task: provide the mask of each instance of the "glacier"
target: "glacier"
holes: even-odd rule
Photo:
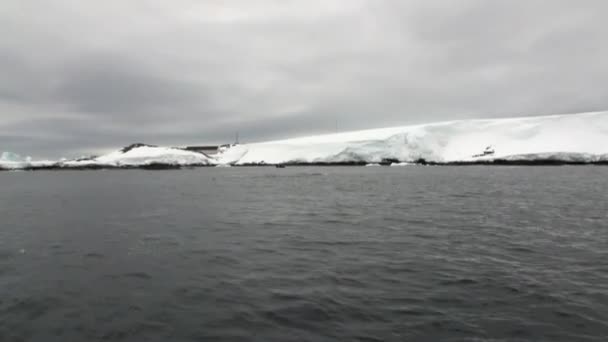
[[[214,155],[178,148],[139,144],[134,144],[102,156],[56,161],[34,161],[9,152],[3,153],[0,158],[0,169],[77,168],[115,168],[205,166],[269,165],[282,164],[311,164],[320,165],[331,164],[382,165],[404,166],[423,163],[441,164],[520,163],[595,163],[608,164],[608,111],[587,113],[499,119],[482,119],[460,120],[417,125],[364,130],[255,143],[223,146]]]
[[[396,163],[409,163],[422,160],[437,163],[511,161],[553,160],[568,162],[595,162],[608,161],[608,112],[587,113],[516,118],[463,120],[331,134],[259,143],[239,145],[215,156],[216,162],[238,165],[259,164],[320,163],[343,163],[354,162],[364,164],[371,164],[389,161]],[[480,156],[488,147],[492,147],[493,154]]]

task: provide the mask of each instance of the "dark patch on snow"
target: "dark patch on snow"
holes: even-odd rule
[[[490,145],[491,146],[487,146],[485,150],[482,153],[474,155],[471,157],[476,158],[490,156],[494,155],[495,153],[495,152],[494,148]]]
[[[136,148],[145,147],[157,147],[159,146],[140,143],[135,143],[125,147],[120,150],[123,153],[125,153],[130,151]]]
[[[97,156],[90,156],[86,157],[83,157],[75,159],[73,160],[78,162],[85,161],[91,161],[97,158]]]
[[[139,166],[139,167],[146,170],[159,170],[176,169],[180,169],[182,165],[177,164],[159,163],[148,163],[150,164],[146,164]]]
[[[394,163],[400,163],[401,161],[397,159],[393,158],[383,158],[381,162],[378,164],[385,166],[389,166]]]

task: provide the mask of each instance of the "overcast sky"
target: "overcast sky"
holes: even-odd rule
[[[60,157],[104,152],[134,142],[173,145],[231,142],[238,130],[242,141],[254,141],[329,132],[347,130],[457,119],[568,113],[608,109],[608,1],[462,0],[411,1],[399,0],[161,0],[155,1],[3,0],[0,9],[0,151],[11,151],[36,157]]]

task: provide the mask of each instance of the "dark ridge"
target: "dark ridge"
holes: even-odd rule
[[[190,164],[188,165],[182,165],[181,168],[184,169],[192,169],[208,167],[214,167],[217,165],[211,164]]]
[[[91,161],[97,158],[97,156],[89,156],[87,157],[83,157],[75,159],[74,161],[80,162],[83,161]]]
[[[144,165],[121,165],[119,166],[107,164],[97,164],[73,166],[67,166],[59,164],[40,166],[31,166],[18,170],[31,171],[56,170],[135,170],[139,169],[148,170],[171,170],[184,168],[186,169],[190,169],[202,167],[211,167],[216,165],[198,164],[184,165],[164,163],[152,163]],[[0,168],[0,171],[5,170]]]
[[[115,169],[119,169],[123,167],[117,167],[119,166],[110,165],[90,164],[91,165],[73,166],[64,166],[60,167],[60,169],[69,170],[98,170]]]
[[[368,162],[362,161],[346,161],[344,162],[295,162],[277,163],[279,164],[262,162],[258,163],[233,164],[230,166],[239,167],[267,167],[288,166],[364,166],[368,164]],[[384,165],[390,165],[389,163]]]
[[[608,166],[608,160],[590,162],[576,161],[569,161],[550,159],[528,160],[510,160],[502,159],[479,161],[437,162],[427,161],[423,159],[419,159],[413,162],[417,165],[442,166],[538,166],[592,165],[601,166]],[[66,166],[59,163],[41,166],[31,166],[20,169],[26,171],[59,170],[101,170],[124,169],[162,170],[185,169],[190,169],[204,167],[214,167],[217,165],[209,164],[195,164],[185,165],[162,163],[154,163],[143,165],[126,165],[120,166],[92,164],[93,165],[70,166]],[[277,165],[286,166],[317,166],[321,167],[338,166],[365,166],[368,162],[354,161],[349,162],[315,162],[311,163],[297,162],[276,164],[260,163],[251,163],[235,165],[230,165],[236,167],[276,167]],[[400,161],[386,160],[380,164],[385,166],[389,166]],[[0,167],[0,171],[10,171],[11,169]]]
[[[305,165],[310,166],[364,166],[368,164],[368,162],[360,161],[348,161],[344,162],[322,162],[308,163],[304,163]],[[302,163],[286,163],[283,165],[292,166],[296,166],[304,164]]]
[[[474,161],[440,162],[428,161],[422,158],[413,161],[414,164],[419,165],[442,166],[471,166],[478,165],[515,166],[550,166],[573,165],[608,165],[608,160],[587,162],[583,161],[571,161],[551,159],[525,160],[510,160],[502,159]],[[291,162],[279,164],[287,166],[365,166],[369,162],[355,161],[347,162]],[[388,166],[394,163],[404,162],[396,159],[384,159],[378,164]],[[256,163],[233,165],[234,166],[275,166],[278,164]]]
[[[552,166],[575,165],[608,165],[608,160],[587,162],[583,161],[570,161],[554,159],[519,160],[494,159],[496,160],[478,161],[470,161],[450,162],[440,163],[432,162],[427,164],[432,165],[451,165],[456,166],[479,165],[494,165],[517,166]]]
[[[393,158],[385,158],[378,164],[385,166],[389,166],[394,163],[398,163],[401,162],[397,159]]]
[[[146,147],[157,147],[159,146],[140,143],[135,143],[121,149],[120,151],[123,153],[125,153],[136,148],[148,146]]]
[[[46,170],[57,170],[62,168],[62,166],[57,163],[54,164],[41,166],[30,166],[22,168],[21,170],[27,171]]]
[[[156,163],[151,163],[143,165],[140,166],[141,169],[150,170],[159,170],[176,169],[180,169],[182,165],[177,164],[159,163],[154,162]]]
[[[113,169],[118,169],[123,167],[119,167],[111,165],[104,165],[94,164],[88,165],[70,166],[66,166],[59,163],[54,164],[41,166],[31,166],[25,167],[19,170],[29,171],[33,171],[56,170],[92,170]]]
[[[420,158],[414,161],[415,164],[426,165],[431,164],[428,162],[423,158]]]

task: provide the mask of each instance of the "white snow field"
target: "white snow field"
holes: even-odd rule
[[[421,158],[431,162],[488,161],[497,159],[516,160],[552,160],[592,162],[608,160],[608,112],[589,113],[502,119],[463,120],[418,125],[366,130],[240,145],[233,147],[213,157],[217,163],[224,164],[334,163],[347,162],[358,162],[368,164],[379,163],[385,160],[397,160],[402,163],[415,161]],[[484,156],[480,156],[489,146],[493,153]]]
[[[608,112],[500,119],[461,120],[418,125],[366,130],[248,144],[235,145],[220,150],[218,154],[211,156],[181,149],[137,144],[99,157],[55,162],[49,161],[33,161],[8,152],[3,153],[0,158],[0,169],[19,169],[54,165],[62,168],[99,166],[120,167],[133,167],[157,164],[182,166],[195,165],[216,165],[220,166],[262,164],[317,163],[344,163],[408,165],[422,158],[426,161],[439,163],[489,161],[497,160],[520,161],[550,160],[568,162],[608,162]]]
[[[133,145],[133,146],[120,150],[104,155],[90,159],[80,160],[64,161],[59,164],[64,167],[108,166],[118,167],[125,166],[142,166],[154,164],[181,165],[179,166],[196,165],[207,165],[211,164],[209,158],[204,154],[176,148],[163,147],[144,145]]]

